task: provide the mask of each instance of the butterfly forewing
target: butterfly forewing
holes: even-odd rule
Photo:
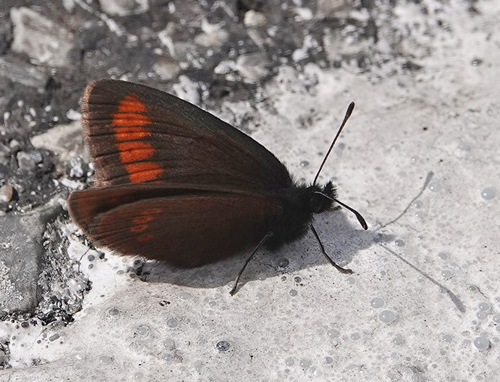
[[[89,84],[82,104],[83,125],[95,166],[95,186],[106,186],[158,182],[170,184],[184,183],[242,189],[279,190],[291,186],[292,181],[286,168],[264,147],[243,133],[217,118],[193,105],[168,94],[145,86],[115,80],[103,80]]]

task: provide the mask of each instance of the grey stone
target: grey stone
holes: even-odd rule
[[[238,72],[246,79],[252,81],[256,81],[269,74],[270,66],[270,62],[264,52],[257,52],[255,53],[245,54],[238,57],[236,61]]]
[[[15,52],[27,54],[36,64],[46,64],[57,67],[61,67],[69,64],[68,54],[74,46],[72,33],[71,33],[63,27],[39,13],[29,8],[22,7],[11,9],[10,15],[14,26],[14,36],[12,48]]]
[[[33,170],[35,166],[35,163],[31,157],[30,154],[23,151],[19,151],[16,155],[17,162],[20,170],[26,171]]]
[[[0,57],[0,77],[4,77],[13,83],[18,83],[22,85],[39,89],[44,87],[48,80],[49,75],[40,68],[29,64],[13,57]]]
[[[218,24],[211,24],[207,21],[203,20],[201,24],[202,33],[198,35],[194,38],[194,42],[199,45],[206,47],[215,47],[223,45],[229,37],[229,33],[225,30]]]
[[[12,27],[11,22],[7,20],[8,21],[0,23],[0,55],[6,54],[4,53],[8,51],[8,50],[12,41],[13,36],[12,35]]]
[[[317,17],[322,18],[328,18],[339,17],[339,13],[342,12],[346,13],[346,12],[350,7],[348,1],[344,0],[318,0],[317,7]]]
[[[147,0],[98,0],[102,10],[106,13],[110,15],[122,16],[126,16],[145,12],[149,9],[149,5]]]
[[[31,142],[34,147],[38,149],[45,149],[53,152],[58,155],[61,162],[69,162],[75,154],[84,155],[83,150],[83,140],[80,121],[76,121],[69,124],[62,124],[57,126],[42,134],[40,134],[31,138]]]
[[[254,11],[255,10],[250,10],[245,13],[244,20],[244,22],[245,26],[250,27],[258,27],[263,26],[267,24],[267,19],[265,15],[263,13]]]
[[[175,78],[179,73],[181,69],[180,65],[176,62],[168,58],[160,57],[154,66],[155,71],[162,80],[171,80]]]
[[[38,290],[37,283],[41,269],[43,248],[42,247],[42,237],[46,223],[62,211],[60,206],[51,206],[24,215],[0,216],[0,309],[9,311],[26,312],[32,312],[38,303]]]
[[[43,156],[41,152],[38,151],[34,151],[30,153],[30,157],[32,161],[36,164],[39,164],[43,162]]]
[[[7,203],[11,201],[14,194],[14,189],[12,185],[7,183],[7,184],[2,185],[0,188],[0,203]]]

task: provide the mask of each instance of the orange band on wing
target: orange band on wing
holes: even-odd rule
[[[152,241],[150,240],[154,239],[154,235],[149,233],[145,233],[137,237],[137,239],[139,242],[143,242]]]
[[[146,116],[141,114],[133,113],[126,113],[119,110],[119,111],[113,114],[113,125],[118,126],[125,126],[123,127],[129,126],[133,127],[138,126],[143,126],[147,125],[152,121]]]
[[[126,164],[125,167],[129,175],[131,183],[139,183],[157,179],[159,175],[164,171],[161,166],[153,162],[138,162],[134,163]]]
[[[127,142],[117,143],[117,147],[120,152],[120,160],[124,163],[137,162],[143,160],[148,159],[152,157],[154,153],[154,148],[149,143],[140,141],[129,141]]]
[[[154,237],[153,233],[149,232],[145,232],[150,228],[149,224],[155,220],[156,216],[162,212],[162,208],[151,208],[141,211],[140,215],[133,217],[132,220],[133,225],[129,229],[129,233],[135,234],[142,233],[141,235],[137,236],[137,240],[143,242],[148,241],[153,239]]]
[[[151,135],[151,131],[146,126],[150,125],[152,121],[146,114],[147,106],[136,97],[132,95],[128,95],[121,100],[117,110],[113,115],[111,126],[114,133],[117,148],[120,153],[120,160],[124,165],[129,177],[131,183],[138,183],[152,181],[156,180],[160,176],[163,171],[162,167],[158,164],[154,162],[145,160],[152,158],[155,152],[154,147],[150,144],[140,140]]]
[[[149,227],[145,224],[141,225],[131,226],[133,227],[129,228],[129,232],[134,233],[139,233],[147,230],[148,228]]]
[[[148,216],[142,216],[134,217],[132,220],[134,224],[143,225],[141,224],[146,224],[154,220],[155,218],[154,216],[150,215]]]
[[[147,111],[147,108],[145,104],[141,102],[138,98],[132,95],[131,95],[124,97],[120,102],[118,112],[139,113],[143,113]]]
[[[133,130],[128,132],[122,131],[126,129],[122,129],[114,128],[115,134],[115,139],[118,141],[123,141],[138,140],[142,138],[150,136],[151,134],[147,129],[139,127],[138,127]]]

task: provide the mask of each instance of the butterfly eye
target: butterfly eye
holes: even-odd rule
[[[321,194],[319,193],[313,193],[311,196],[309,201],[309,205],[311,212],[316,213],[320,213],[330,208],[333,202]]]

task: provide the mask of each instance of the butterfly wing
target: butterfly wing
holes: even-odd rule
[[[189,103],[167,93],[145,86],[117,80],[101,80],[91,83],[86,89],[82,106],[82,118],[84,130],[95,166],[95,186],[103,186],[158,182],[173,184],[217,185],[227,188],[276,190],[291,186],[292,181],[286,168],[274,155],[250,137],[214,116]]]
[[[85,233],[101,245],[117,251],[125,255],[140,255],[152,259],[160,260],[177,267],[194,267],[217,261],[231,256],[238,252],[256,245],[268,231],[270,226],[282,207],[278,199],[259,193],[225,191],[188,186],[173,186],[157,184],[140,184],[106,187],[73,192],[68,200],[70,213],[74,221],[78,222]]]

